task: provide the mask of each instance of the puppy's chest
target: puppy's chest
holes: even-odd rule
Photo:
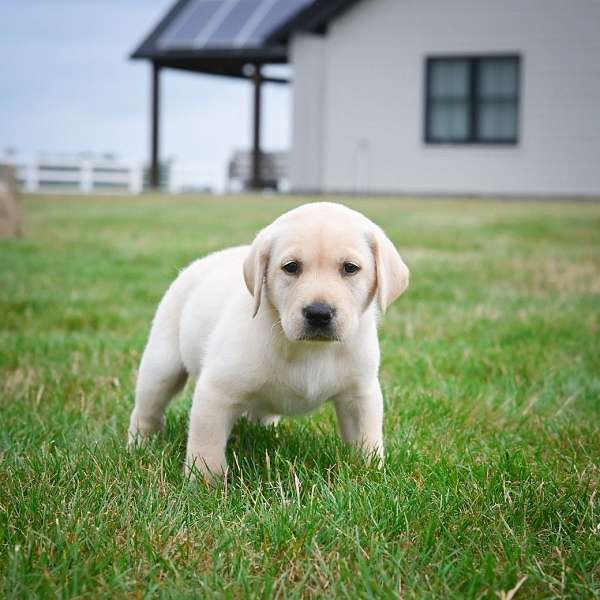
[[[312,360],[293,362],[280,365],[258,391],[252,394],[251,403],[262,411],[274,414],[293,415],[303,414],[312,411],[328,400],[342,392],[347,385],[346,366],[334,359],[328,357],[320,360]]]

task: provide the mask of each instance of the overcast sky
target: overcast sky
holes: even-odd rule
[[[39,153],[111,152],[125,160],[146,160],[149,154],[149,101],[150,67],[146,61],[132,61],[127,57],[175,0],[0,0],[0,153],[12,146],[21,157],[28,158]],[[180,182],[223,187],[226,163],[234,149],[250,146],[251,89],[248,83],[218,77],[167,71],[163,77],[162,156],[175,158],[177,166],[175,176]],[[285,149],[289,146],[290,121],[289,90],[284,86],[265,86],[263,137],[265,149]]]

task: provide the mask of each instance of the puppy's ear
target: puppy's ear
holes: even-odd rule
[[[387,307],[406,290],[409,284],[409,270],[390,240],[380,228],[376,227],[369,235],[370,244],[374,255],[376,271],[376,288],[378,307],[383,314]]]
[[[261,302],[262,290],[266,275],[272,243],[272,239],[267,230],[262,230],[255,239],[244,262],[243,271],[245,283],[250,293],[254,298],[254,302],[253,317],[255,317],[259,309]]]

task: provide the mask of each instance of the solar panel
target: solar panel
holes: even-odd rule
[[[230,47],[243,26],[255,13],[260,3],[260,0],[239,0],[231,10],[226,18],[206,43],[206,47]]]
[[[201,28],[205,26],[217,12],[222,3],[222,0],[191,0],[161,36],[158,42],[159,45],[165,48],[187,48],[193,46],[194,42]]]
[[[190,0],[181,12],[160,37],[158,44],[165,49],[193,49],[197,50],[215,48],[260,48],[270,33],[290,19],[314,0]]]
[[[306,0],[277,0],[270,8],[264,17],[245,41],[243,45],[252,47],[261,45],[271,32],[276,30],[311,2]]]

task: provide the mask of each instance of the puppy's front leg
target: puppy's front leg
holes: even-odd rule
[[[341,434],[343,440],[360,448],[365,454],[370,462],[374,457],[378,458],[381,467],[384,459],[383,434],[383,398],[379,382],[376,378],[370,385],[364,388],[350,392],[339,397],[335,402],[335,407]]]
[[[240,414],[240,408],[218,386],[201,377],[196,385],[190,417],[190,421],[185,468],[186,473],[193,478],[195,469],[201,473],[206,482],[210,482],[224,474],[227,469],[227,462],[225,456],[226,445],[233,426]]]

